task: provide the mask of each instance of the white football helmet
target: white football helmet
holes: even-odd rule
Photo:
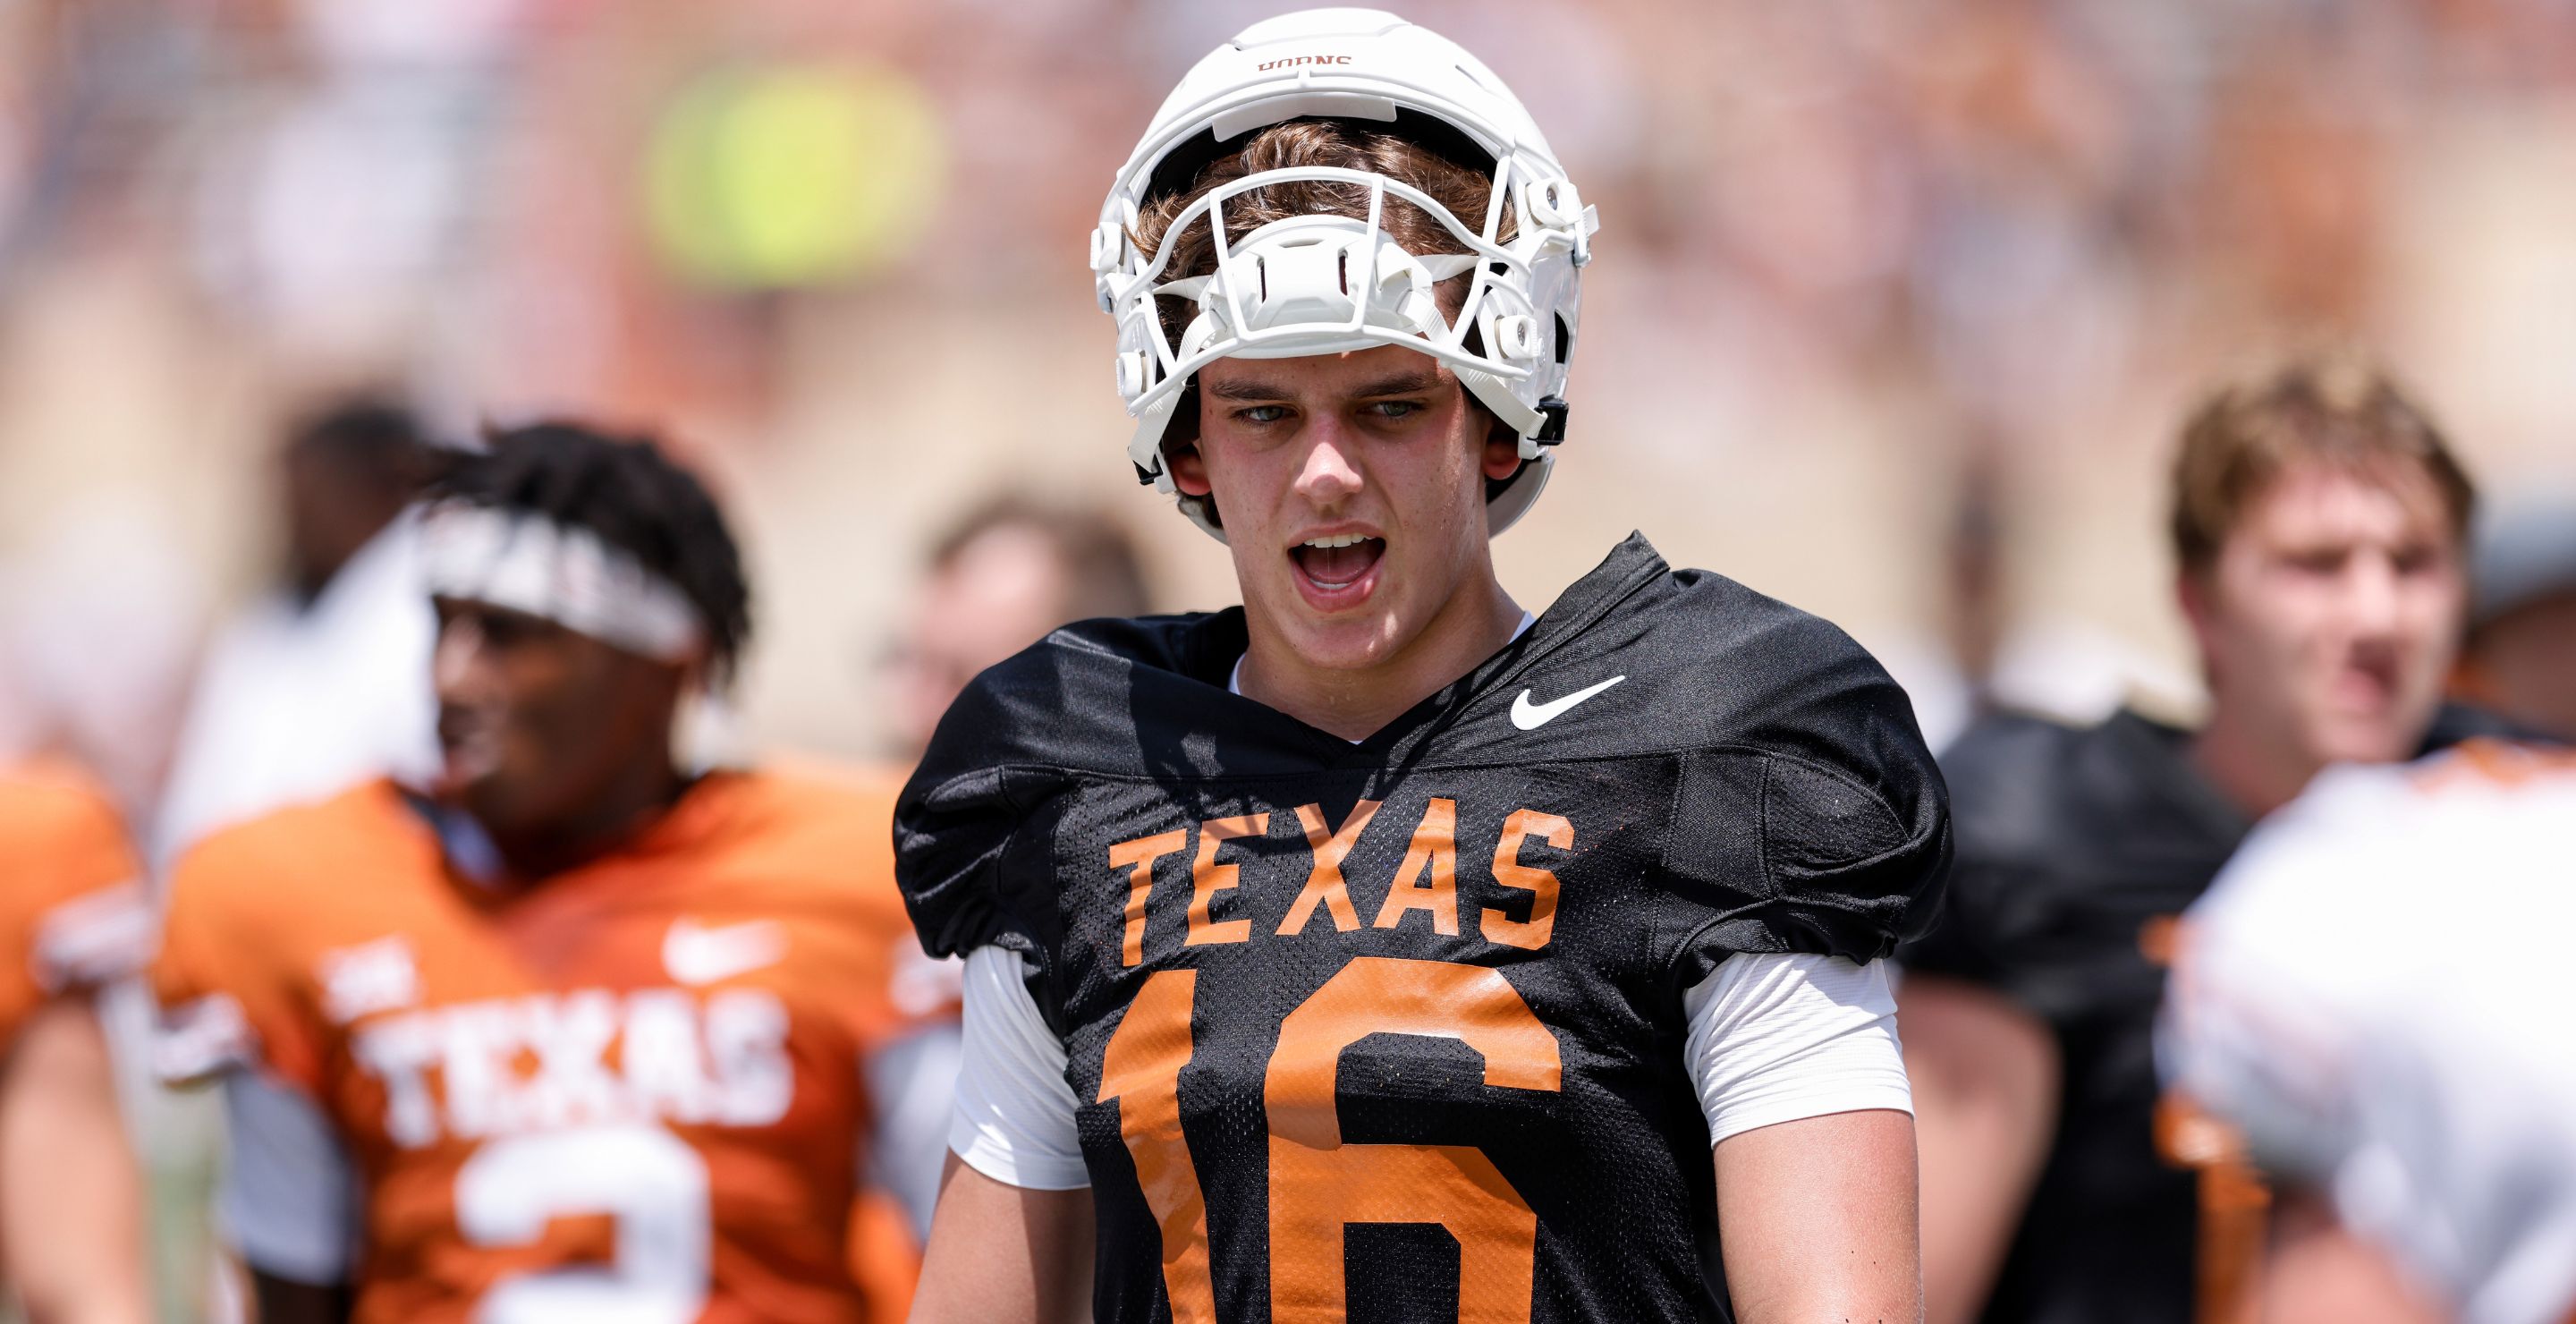
[[[1281,16],[1250,27],[1196,64],[1162,106],[1109,192],[1090,244],[1098,298],[1119,323],[1116,384],[1138,426],[1129,450],[1140,481],[1174,492],[1161,450],[1172,415],[1194,373],[1214,359],[1294,357],[1400,344],[1440,359],[1520,440],[1521,469],[1489,496],[1489,527],[1499,533],[1535,502],[1565,427],[1564,387],[1578,323],[1578,275],[1598,225],[1521,103],[1484,65],[1453,42],[1384,11],[1320,8]],[[1483,216],[1461,219],[1420,191],[1373,172],[1317,167],[1262,171],[1228,183],[1179,213],[1151,254],[1130,240],[1144,207],[1190,189],[1203,169],[1257,130],[1295,118],[1335,118],[1375,125],[1493,178]],[[1287,218],[1239,234],[1225,225],[1224,203],[1251,190],[1296,181],[1345,181],[1370,189],[1367,219],[1325,214]],[[1421,209],[1452,234],[1455,253],[1409,254],[1384,234],[1379,219],[1394,198]],[[1212,231],[1218,269],[1205,277],[1164,279],[1174,240],[1204,216]],[[1475,274],[1454,320],[1442,317],[1432,285],[1471,271]],[[1191,299],[1198,310],[1175,344],[1166,334],[1157,300]],[[1210,534],[1225,537],[1201,501],[1181,505]],[[1514,239],[1496,242],[1507,200],[1517,221]]]

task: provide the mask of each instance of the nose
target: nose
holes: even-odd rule
[[[1295,483],[1297,494],[1319,510],[1328,510],[1359,492],[1364,482],[1353,451],[1353,440],[1334,418],[1325,417],[1317,419],[1307,430],[1304,440],[1308,446]]]
[[[436,637],[432,660],[432,682],[441,703],[454,703],[469,698],[477,688],[485,652],[483,631],[470,616],[458,616],[443,623]]]
[[[2400,623],[2400,570],[2385,552],[2352,556],[2348,566],[2343,595],[2347,619],[2357,639],[2382,640],[2394,634]]]

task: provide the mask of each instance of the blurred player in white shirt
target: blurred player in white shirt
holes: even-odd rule
[[[151,837],[152,858],[163,865],[213,830],[389,773],[422,779],[436,767],[435,701],[427,680],[434,619],[420,591],[414,522],[403,513],[435,471],[435,456],[408,415],[390,406],[361,402],[337,407],[296,426],[279,456],[280,512],[285,544],[278,584],[228,620],[204,659]]]
[[[2516,939],[2551,942],[2576,928],[2576,755],[2477,742],[2439,759],[2404,767],[2334,769],[2257,832],[2187,919],[2187,937],[2160,1028],[2159,1058],[2169,1080],[2245,1131],[2254,1158],[2278,1174],[2311,1184],[2344,1225],[2467,1324],[2552,1324],[2576,1318],[2576,1037],[2568,1031],[2565,966]],[[2305,1318],[2314,1313],[2276,1273],[2265,1319]]]

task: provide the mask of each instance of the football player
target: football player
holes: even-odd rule
[[[1880,958],[1925,918],[1948,852],[1942,788],[1900,690],[1839,630],[1712,574],[1672,569],[1635,536],[1534,619],[1496,581],[1488,538],[1529,510],[1567,433],[1564,388],[1595,219],[1517,100],[1467,51],[1388,14],[1320,9],[1255,24],[1192,69],[1119,174],[1091,243],[1101,302],[1119,321],[1118,379],[1139,425],[1130,460],[1230,551],[1245,606],[1215,614],[1070,626],[979,677],[949,712],[898,808],[898,877],[929,950],[967,953],[966,1069],[916,1317],[936,1321],[1682,1320],[1715,1316],[1725,1293],[1742,1320],[1912,1320],[1919,1309],[1911,1122]],[[1723,1284],[1703,1276],[1703,1231],[1723,1243]]]
[[[2158,1042],[2160,1064],[2183,1091],[2240,1127],[2258,1161],[2319,1193],[2346,1226],[2397,1271],[2357,1275],[2343,1256],[2346,1283],[2276,1264],[2259,1303],[2260,1318],[2381,1324],[2392,1319],[2453,1318],[2468,1324],[2562,1324],[2576,1317],[2576,1037],[2567,1033],[2565,969],[2554,960],[2497,948],[2500,933],[2559,934],[2576,927],[2576,760],[2564,753],[2478,741],[2416,766],[2334,769],[2256,832],[2186,918]]]
[[[167,1022],[158,1065],[173,1080],[237,1073],[234,1166],[223,1203],[268,1320],[849,1321],[900,1316],[905,1278],[874,1297],[846,1254],[873,1122],[898,1110],[866,1086],[871,1067],[920,1023],[888,986],[907,935],[889,879],[888,794],[805,770],[690,771],[673,744],[674,721],[692,690],[725,678],[747,637],[749,596],[731,533],[705,489],[652,446],[562,425],[506,432],[449,478],[423,518],[423,558],[440,624],[433,667],[445,768],[433,794],[380,780],[210,836],[176,866],[157,980]]]
[[[1941,926],[1904,952],[1904,1043],[1917,1101],[1923,1160],[1927,1273],[1932,1324],[2176,1324],[2194,1317],[2202,1191],[2196,1176],[2158,1152],[2151,1023],[2164,984],[2158,934],[2205,889],[2255,820],[2291,799],[2329,761],[2396,761],[2480,727],[2480,715],[2441,706],[2465,608],[2464,543],[2473,501],[2472,485],[2429,418],[2376,367],[2342,356],[2300,362],[2215,393],[2187,422],[2173,472],[2171,511],[2179,601],[2197,646],[2212,702],[2200,728],[2186,731],[2129,710],[2082,729],[2012,714],[1989,719],[1963,735],[1943,759],[1958,817],[1958,862]]]
[[[2471,576],[2475,592],[2455,692],[2555,740],[2576,740],[2576,491],[2525,499],[2482,525],[2476,540]]]
[[[0,1198],[0,1248],[5,1248],[5,1280],[31,1320],[139,1324],[151,1318],[137,1169],[121,1125],[108,1045],[90,995],[105,982],[136,971],[151,947],[152,916],[142,891],[139,866],[117,815],[87,780],[61,765],[39,762],[0,769],[0,948],[9,965],[0,975]]]
[[[1125,530],[1102,512],[1005,495],[978,504],[943,531],[931,546],[902,637],[887,661],[891,743],[907,765],[921,757],[940,718],[975,674],[1021,650],[1060,623],[1093,617],[1141,615],[1147,608],[1147,592],[1138,555]]]

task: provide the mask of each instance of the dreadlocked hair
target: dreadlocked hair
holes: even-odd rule
[[[537,514],[564,525],[586,529],[676,586],[700,613],[707,633],[710,682],[728,681],[751,633],[750,592],[735,539],[712,495],[694,474],[673,461],[652,437],[614,435],[571,421],[550,421],[486,432],[487,451],[462,461],[438,485],[436,497]]]

